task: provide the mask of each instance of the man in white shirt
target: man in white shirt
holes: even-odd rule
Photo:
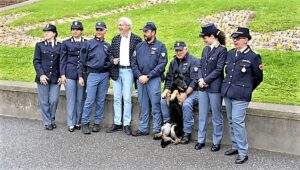
[[[112,126],[105,132],[110,133],[124,129],[124,131],[127,135],[131,135],[131,127],[130,127],[132,111],[132,106],[131,97],[133,81],[133,75],[131,67],[131,58],[137,44],[143,40],[141,38],[131,32],[132,22],[129,18],[125,17],[121,17],[118,21],[119,34],[112,39],[111,48],[111,55],[110,59],[113,64],[113,66],[111,70],[110,75],[113,81],[114,101],[114,120]],[[123,100],[123,107],[122,107],[122,98]],[[122,114],[123,116],[123,123],[122,120]]]

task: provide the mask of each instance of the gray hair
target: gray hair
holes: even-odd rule
[[[126,17],[121,17],[120,19],[119,17],[118,24],[123,23],[124,23],[130,27],[131,29],[132,27],[132,20],[130,18]]]

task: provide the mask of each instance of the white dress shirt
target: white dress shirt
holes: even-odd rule
[[[120,59],[120,63],[118,63],[122,66],[130,66],[129,52],[130,40],[131,33],[129,33],[127,37],[123,36],[121,36],[120,49],[120,53],[119,55]]]

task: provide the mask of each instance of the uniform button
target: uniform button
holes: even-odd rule
[[[49,68],[52,69],[52,66]]]
[[[50,74],[52,73],[51,71]]]
[[[241,85],[244,87],[245,87],[245,85]]]
[[[232,64],[235,65],[235,63]]]
[[[230,74],[230,79],[232,77]]]
[[[233,72],[234,70],[235,69],[230,70]]]
[[[228,84],[231,84],[231,82],[228,82]]]
[[[77,52],[80,53],[80,51]]]
[[[53,62],[51,59],[51,64]]]
[[[53,53],[51,56],[53,57]]]
[[[205,75],[206,77],[206,74]]]

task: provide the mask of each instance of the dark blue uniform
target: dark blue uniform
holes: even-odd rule
[[[203,50],[202,54],[202,58],[200,59],[200,63],[198,75],[198,79],[199,79],[203,78],[204,82],[209,85],[207,88],[199,89],[202,91],[204,90],[211,93],[220,93],[221,91],[221,86],[224,76],[223,69],[224,67],[227,54],[227,51],[225,47],[220,45],[216,48],[211,49],[208,45]]]
[[[80,65],[78,71],[78,72],[79,77],[82,76],[85,68],[86,66],[87,73],[101,73],[108,72],[110,67],[112,66],[112,64],[109,59],[110,54],[109,50],[111,45],[103,40],[96,38],[94,38],[90,40],[85,42],[81,50],[80,57]]]
[[[87,91],[86,89],[87,95],[86,100],[84,105],[82,117],[82,123],[85,127],[89,124],[90,120],[90,114],[92,110],[93,105],[96,101],[96,107],[94,121],[95,124],[99,125],[102,120],[103,116],[104,109],[105,99],[109,84],[109,70],[112,64],[109,59],[110,53],[109,48],[110,50],[110,44],[101,39],[95,37],[95,38],[85,42],[81,50],[80,55],[80,65],[78,74],[81,78],[85,67],[88,75],[86,85]]]
[[[166,75],[165,84],[165,89],[167,89],[171,90],[172,82],[175,73],[179,73],[183,74],[185,83],[190,87],[191,87],[194,89],[196,88],[197,90],[197,75],[198,71],[197,64],[198,63],[197,59],[193,56],[187,53],[185,57],[181,60],[180,60],[174,56],[174,60],[172,60],[169,66],[169,69]]]
[[[263,78],[263,73],[260,68],[261,60],[260,56],[256,54],[248,46],[243,52],[239,52],[235,49],[228,51],[225,69],[226,78],[222,84],[222,88],[221,92],[226,106],[227,116],[230,129],[230,134],[232,143],[232,147],[233,151],[238,151],[239,156],[237,158],[236,162],[241,161],[243,162],[247,160],[248,144],[247,140],[245,120],[246,114],[246,110],[251,100],[252,93],[255,88],[262,82]]]
[[[140,83],[137,79],[138,94],[141,111],[140,121],[139,128],[139,132],[146,134],[149,132],[148,130],[149,114],[150,110],[149,106],[151,105],[151,109],[153,118],[153,133],[160,133],[161,121],[160,103],[161,95],[161,78],[164,72],[167,61],[167,51],[164,44],[159,41],[156,38],[153,42],[149,43],[144,41],[138,44],[132,58],[132,68],[134,76],[138,78],[142,75],[146,75],[149,77],[149,81],[145,84]]]
[[[165,45],[160,42],[161,41],[155,40],[149,44],[145,41],[142,42],[137,45],[136,49],[131,61],[132,65],[133,72],[135,77],[137,78],[142,75],[148,75],[151,80],[151,78],[160,77],[164,72],[165,66],[167,63],[167,51]]]
[[[249,47],[242,52],[238,52],[234,49],[228,51],[225,70],[226,77],[222,85],[222,96],[235,100],[247,101],[247,102],[251,101],[252,91],[262,82],[263,78],[263,73],[259,66],[261,63],[261,59],[260,55],[255,54]]]
[[[81,41],[77,42],[76,43],[73,37],[64,41],[63,40],[61,51],[62,57],[61,55],[61,60],[60,71],[61,75],[65,75],[67,77],[65,78],[76,80],[78,79],[78,72],[80,57],[80,51],[83,45],[83,43],[87,40],[82,38],[81,37]]]
[[[222,106],[221,87],[224,76],[223,71],[227,54],[227,51],[225,47],[219,44],[218,46],[214,46],[211,50],[211,46],[207,46],[203,49],[202,56],[200,63],[198,75],[198,79],[202,79],[206,83],[207,87],[202,87],[204,88],[199,87],[198,99],[199,103],[199,111],[198,142],[196,146],[196,150],[197,148],[201,149],[201,145],[203,145],[206,141],[208,114],[210,109],[212,114],[213,136],[213,144],[212,149],[219,150],[223,134],[223,119],[221,110]]]
[[[58,79],[60,76],[60,71],[59,67],[60,59],[60,55],[61,43],[57,42],[56,41],[53,48],[50,42],[49,44],[47,41],[43,41],[36,44],[33,62],[36,73],[36,77],[35,81],[40,84],[40,77],[41,75],[45,75],[49,78],[48,83],[57,84]]]
[[[197,59],[193,56],[188,53],[187,53],[185,57],[181,60],[180,60],[174,56],[174,58],[171,62],[169,66],[168,73],[167,71],[165,82],[165,89],[167,89],[171,91],[173,80],[175,73],[179,73],[183,74],[185,83],[190,87],[194,89],[194,90],[187,98],[184,102],[183,105],[183,111],[184,121],[188,114],[192,119],[193,115],[193,106],[196,101],[196,94],[198,94],[194,91],[198,90],[197,85],[198,63]],[[161,101],[161,108],[163,119],[164,122],[168,122],[170,119],[170,114],[169,105],[166,100],[162,98]],[[186,124],[185,121],[182,123]]]
[[[58,103],[59,100],[60,84],[58,84],[58,80],[60,76],[60,71],[59,67],[60,59],[60,55],[61,43],[57,42],[54,42],[54,46],[46,41],[36,43],[33,62],[36,73],[36,77],[35,80],[37,84],[38,97],[39,105],[42,115],[43,123],[46,129],[51,130],[56,127],[55,122],[55,116]],[[48,79],[46,85],[40,83],[40,79],[41,75],[46,75]]]

